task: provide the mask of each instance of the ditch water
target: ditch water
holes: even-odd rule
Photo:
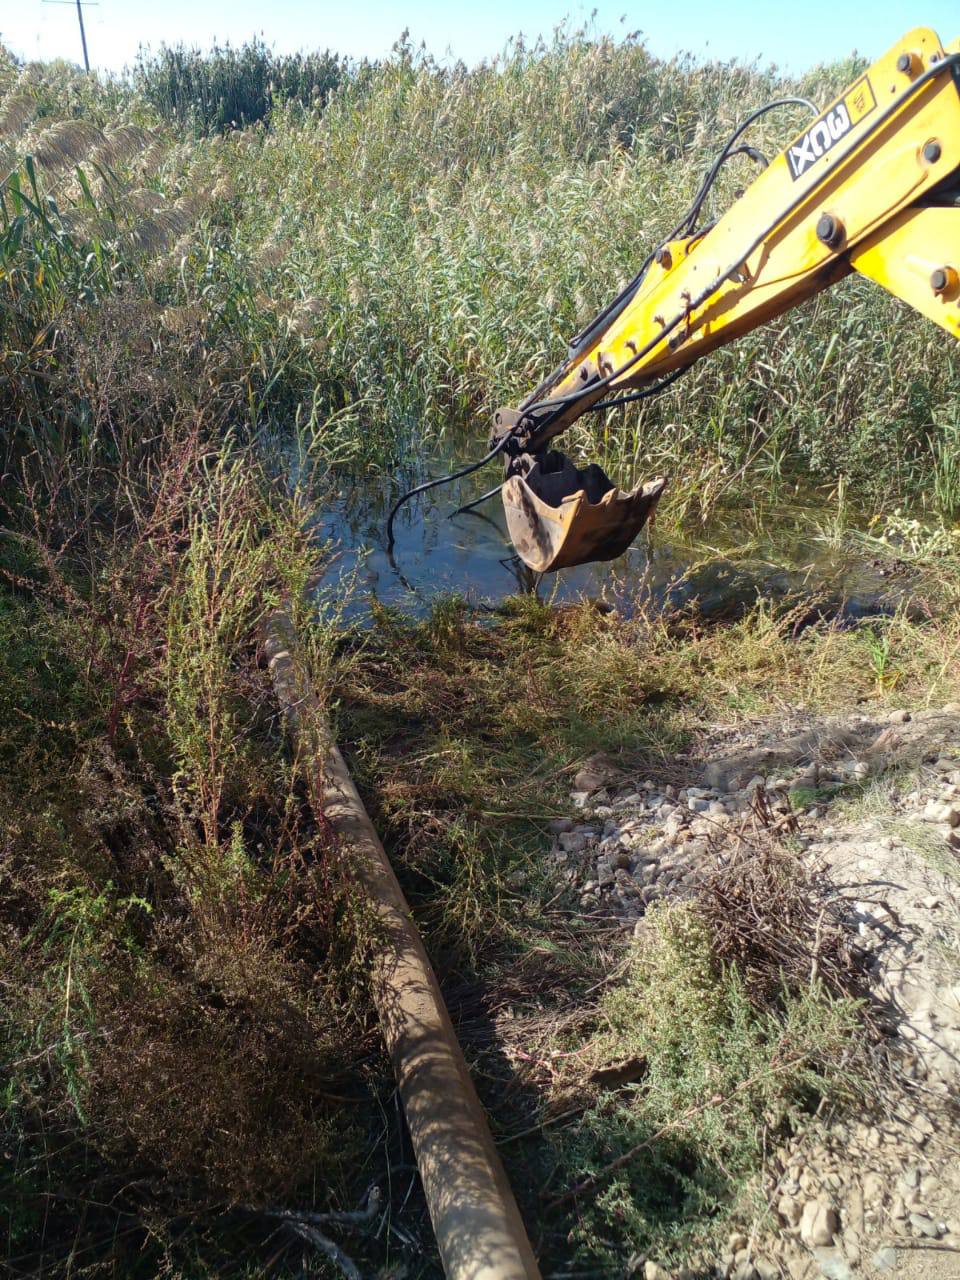
[[[593,599],[627,616],[640,607],[693,608],[703,617],[718,620],[737,617],[761,595],[770,599],[809,598],[814,616],[837,616],[850,620],[892,612],[903,599],[908,581],[890,573],[890,565],[833,544],[817,527],[824,511],[800,504],[768,509],[759,518],[751,502],[688,533],[660,523],[642,532],[633,546],[616,561],[562,570],[539,580],[515,558],[508,538],[499,494],[471,513],[450,517],[457,507],[480,496],[501,478],[498,464],[412,499],[397,516],[393,554],[387,552],[385,525],[391,507],[403,489],[466,465],[479,454],[483,442],[462,436],[435,445],[404,472],[402,486],[377,476],[342,479],[324,501],[316,526],[331,553],[318,590],[338,600],[346,618],[362,622],[372,599],[422,617],[440,594],[458,593],[475,605],[495,608],[507,595],[536,590],[541,598],[564,604]]]

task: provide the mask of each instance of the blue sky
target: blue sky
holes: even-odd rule
[[[683,50],[702,56],[756,58],[793,71],[843,56],[854,50],[875,57],[912,26],[930,25],[947,41],[960,34],[959,0],[925,0],[922,6],[902,0],[874,0],[867,6],[835,0],[809,0],[786,7],[776,0],[684,0],[674,5],[652,0],[637,3],[548,3],[543,0],[489,0],[467,5],[463,0],[409,0],[404,4],[357,0],[270,0],[169,0],[145,5],[141,0],[101,0],[85,10],[91,63],[117,70],[134,59],[139,45],[183,42],[207,47],[214,38],[239,43],[257,32],[280,51],[328,47],[353,56],[383,56],[405,27],[437,56],[457,56],[471,63],[494,55],[512,34],[547,34],[566,17],[580,25],[596,10],[593,29],[604,32],[642,31],[651,50],[666,57]],[[0,39],[17,53],[31,58],[80,57],[76,10],[69,4],[27,0],[0,0]]]

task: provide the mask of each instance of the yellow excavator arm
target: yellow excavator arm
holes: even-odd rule
[[[496,412],[490,445],[507,463],[502,494],[509,532],[520,557],[538,572],[616,556],[626,549],[653,510],[666,483],[662,478],[622,494],[596,465],[581,471],[548,444],[585,412],[632,395],[652,394],[701,357],[858,270],[960,338],[960,40],[945,48],[932,30],[917,28],[871,66],[757,177],[715,225],[695,230],[700,207],[716,171],[734,151],[744,124],[721,153],[686,221],[649,258],[634,281],[572,344],[567,359],[518,408]]]

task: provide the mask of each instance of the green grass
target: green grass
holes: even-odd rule
[[[693,907],[658,908],[647,920],[647,930],[630,955],[625,976],[601,1000],[597,1025],[575,1062],[581,1076],[594,1064],[637,1062],[643,1067],[638,1084],[601,1094],[578,1123],[550,1140],[556,1162],[550,1181],[557,1200],[577,1206],[570,1238],[580,1261],[606,1264],[612,1271],[630,1256],[711,1268],[732,1212],[750,1212],[750,1181],[762,1166],[765,1144],[802,1123],[816,1105],[852,1100],[860,1089],[844,1064],[844,1053],[858,1042],[858,1011],[855,1001],[830,997],[816,983],[798,991],[783,991],[780,1009],[760,1008],[751,1001],[739,973],[716,962],[710,930]]]
[[[845,62],[789,82],[755,66],[659,62],[635,39],[616,44],[564,29],[549,45],[511,46],[489,67],[443,69],[404,42],[382,65],[337,69],[340,85],[323,107],[310,105],[314,72],[293,68],[289,90],[277,68],[268,127],[182,143],[166,130],[194,107],[169,105],[179,93],[208,114],[249,110],[224,106],[231,93],[258,97],[270,58],[259,44],[202,57],[166,49],[126,84],[65,79],[58,98],[35,68],[0,67],[0,88],[26,121],[7,135],[15,172],[0,200],[6,236],[19,216],[5,276],[17,293],[14,381],[3,384],[21,422],[48,420],[55,431],[90,420],[96,406],[77,391],[91,380],[85,348],[105,341],[104,326],[75,314],[72,302],[123,286],[132,343],[149,315],[153,362],[168,370],[191,345],[207,351],[195,386],[212,384],[206,411],[260,428],[300,421],[319,456],[352,466],[389,468],[428,438],[466,430],[481,444],[493,408],[518,401],[562,355],[567,338],[608,299],[686,204],[721,139],[749,106],[788,90],[828,100],[858,69]],[[682,384],[654,402],[583,421],[570,436],[575,451],[593,454],[626,480],[661,469],[675,478],[664,512],[689,523],[751,491],[788,497],[799,482],[832,488],[842,478],[857,507],[911,500],[950,520],[956,512],[957,353],[936,328],[863,281],[852,280],[704,362]],[[36,387],[28,376],[31,340],[52,322],[84,334],[51,386]],[[63,116],[72,124],[154,126],[147,143],[133,148],[56,132]],[[750,140],[773,152],[795,133],[801,117],[787,112],[765,118]],[[743,159],[725,169],[715,197],[720,209],[751,176]],[[26,176],[27,155],[38,169],[39,193]],[[18,211],[15,182],[33,203]]]
[[[75,1253],[119,1275],[153,1275],[165,1267],[224,1270],[238,1249],[259,1251],[275,1226],[251,1210],[238,1217],[231,1206],[297,1199],[325,1207],[353,1196],[351,1168],[368,1143],[352,1107],[367,1094],[350,1080],[363,1044],[363,997],[350,970],[351,898],[328,839],[306,810],[299,768],[286,760],[256,649],[258,621],[286,590],[299,594],[314,557],[300,534],[300,519],[251,460],[220,442],[218,456],[183,439],[169,442],[176,456],[140,484],[118,527],[85,527],[58,553],[35,539],[36,563],[21,553],[7,558],[0,597],[3,855],[0,871],[0,951],[7,980],[2,994],[3,1134],[8,1157],[0,1177],[10,1260],[66,1275]],[[182,1217],[204,1221],[183,1240]]]

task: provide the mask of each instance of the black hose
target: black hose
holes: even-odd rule
[[[693,201],[676,226],[647,257],[634,277],[568,344],[567,362],[544,380],[532,395],[536,397],[560,375],[568,362],[579,354],[601,328],[611,323],[625,308],[641,284],[659,248],[677,237],[689,226],[691,232],[704,201],[723,163],[741,150],[731,151],[733,145],[751,123],[769,110],[788,105],[803,105],[810,109],[816,117],[820,111],[810,100],[800,97],[786,97],[766,103],[745,119],[728,138],[704,179]],[[766,164],[766,158],[751,148],[743,148],[746,153]]]
[[[751,124],[767,112],[784,106],[799,105],[807,107],[815,116],[819,115],[819,109],[809,100],[802,97],[790,96],[770,101],[758,108],[744,119],[729,137],[716,157],[688,211],[678,228],[692,234],[704,202],[717,177],[722,166],[731,157],[733,145]]]
[[[664,391],[684,374],[689,372],[690,365],[674,371],[656,384],[639,392],[589,406],[584,412],[595,412],[608,409],[654,397]],[[459,515],[470,512],[500,492],[505,482],[501,482],[479,497],[459,507],[447,517],[451,519]]]
[[[471,511],[500,492],[505,482],[501,482],[479,497],[461,506],[449,514],[448,518],[452,519],[457,516]]]
[[[494,447],[480,460],[448,475],[424,482],[403,494],[394,505],[389,515],[386,526],[387,550],[391,551],[394,544],[393,525],[395,517],[401,507],[412,498],[435,487],[460,479],[478,470],[491,461],[503,450],[515,431],[515,426],[511,431],[503,436]]]
[[[859,146],[885,124],[892,114],[901,108],[904,102],[946,69],[953,71],[960,70],[960,53],[948,55],[925,70],[891,103],[880,113],[846,153],[840,155],[833,166],[819,175],[809,186],[801,189],[795,197],[713,281],[708,284],[652,338],[618,369],[583,388],[535,402],[527,401],[522,407],[527,417],[542,409],[557,409],[557,413],[541,425],[541,430],[551,424],[560,411],[620,379],[674,331],[685,319],[718,291],[733,273],[763,242],[770,233],[813,194],[838,168],[855,147]],[[805,98],[777,100],[754,112],[729,139],[724,151],[728,149],[747,125],[770,108],[794,102],[814,107]],[[701,193],[710,186],[719,164],[715,163],[701,187]],[[548,385],[567,368],[565,364],[542,385]]]
[[[585,409],[583,413],[598,412],[653,397],[665,390],[693,366],[684,366],[672,372],[655,385],[646,389],[610,400],[593,404]]]

